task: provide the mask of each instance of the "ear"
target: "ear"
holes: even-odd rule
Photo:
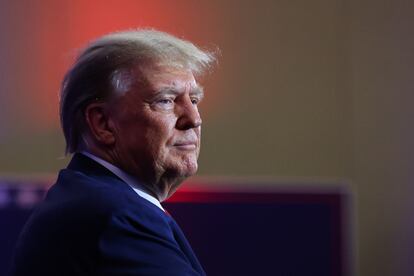
[[[88,105],[85,111],[85,118],[91,134],[95,141],[102,144],[107,145],[112,145],[115,141],[114,129],[111,126],[110,119],[105,108],[105,103],[93,103]]]

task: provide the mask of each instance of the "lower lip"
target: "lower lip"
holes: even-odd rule
[[[185,150],[189,151],[194,150],[196,149],[196,145],[194,144],[183,144],[181,145],[175,145],[174,147],[177,149],[181,150]]]

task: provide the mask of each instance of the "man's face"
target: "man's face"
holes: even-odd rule
[[[197,84],[191,71],[163,68],[142,71],[146,77],[146,85],[136,85],[123,95],[118,98],[111,115],[115,136],[114,154],[119,166],[142,181],[155,194],[162,200],[171,195],[176,189],[181,180],[196,173],[197,169],[197,161],[200,148],[201,120],[197,105],[203,97],[202,89]],[[175,181],[159,181],[162,179]]]

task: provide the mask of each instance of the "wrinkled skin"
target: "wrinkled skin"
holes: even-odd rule
[[[146,82],[134,85],[125,93],[116,98],[110,106],[108,116],[108,128],[112,130],[114,141],[107,151],[107,159],[141,181],[152,194],[162,201],[171,196],[184,179],[196,173],[198,167],[197,162],[200,149],[201,119],[198,109],[198,105],[203,96],[203,92],[190,71],[185,70],[162,68],[154,68],[144,71]]]

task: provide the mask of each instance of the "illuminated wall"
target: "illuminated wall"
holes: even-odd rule
[[[414,223],[412,218],[414,187],[414,129],[413,125],[414,111],[412,105],[414,101],[413,85],[414,67],[414,40],[413,33],[414,19],[413,15],[414,3],[407,1],[384,1],[352,1],[349,11],[349,24],[352,36],[349,47],[352,67],[351,81],[354,98],[353,126],[354,144],[354,181],[358,187],[358,200],[360,255],[361,275],[414,275],[414,265],[412,259],[414,252]]]
[[[361,275],[413,275],[410,259],[414,246],[413,223],[407,218],[411,217],[413,186],[413,129],[411,119],[414,115],[412,85],[414,39],[412,35],[414,5],[407,1],[363,0],[269,1],[229,0],[193,1],[189,0],[167,1],[51,1],[0,1],[0,29],[2,42],[0,48],[0,173],[11,174],[54,173],[68,162],[62,158],[64,143],[59,127],[57,106],[60,81],[78,48],[92,38],[108,32],[132,27],[151,26],[185,37],[201,45],[219,46],[222,52],[218,69],[205,82],[207,97],[203,105],[203,145],[199,174],[209,176],[260,176],[323,179],[346,179],[350,184],[356,200],[356,255]]]

